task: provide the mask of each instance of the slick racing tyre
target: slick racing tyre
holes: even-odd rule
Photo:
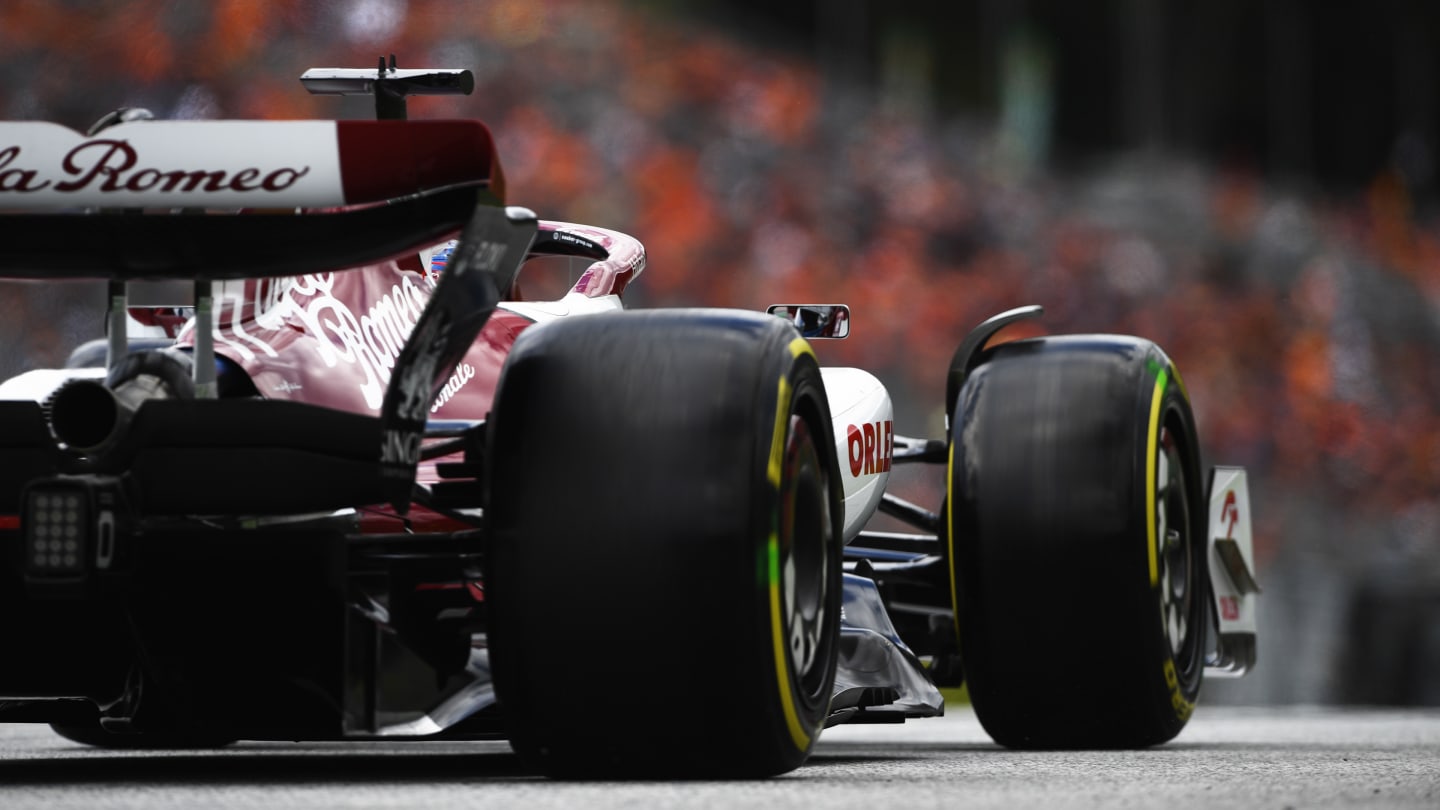
[[[990,350],[966,381],[955,404],[948,475],[949,536],[957,625],[964,669],[976,715],[991,737],[1005,746],[1028,748],[1129,748],[1159,744],[1176,736],[1190,717],[1202,680],[1208,618],[1205,519],[1195,426],[1185,390],[1170,360],[1149,341],[1116,336],[1076,336],[1006,343]]]
[[[533,765],[554,776],[702,777],[761,776],[789,771],[805,761],[827,716],[837,662],[840,610],[842,499],[827,401],[812,350],[784,320],[752,313],[720,310],[667,310],[589,316],[533,327],[517,341],[501,376],[489,425],[486,594],[496,693],[513,747]]]

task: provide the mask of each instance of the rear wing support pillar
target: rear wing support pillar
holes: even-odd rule
[[[195,317],[195,332],[192,371],[196,399],[215,399],[218,391],[214,349],[214,301],[211,281],[197,279],[194,283]]]
[[[196,399],[215,399],[218,393],[214,348],[214,314],[212,281],[198,278],[194,283],[195,332],[192,375]],[[127,281],[112,279],[107,284],[107,307],[106,322],[107,346],[106,369],[112,373],[129,352],[128,317],[129,294]]]
[[[107,352],[106,364],[107,370],[113,370],[128,352],[127,304],[127,283],[122,280],[109,280],[107,290],[107,314],[106,318]]]
[[[407,116],[406,97],[414,95],[469,95],[474,90],[474,77],[470,71],[461,69],[434,69],[402,70],[397,68],[395,55],[391,54],[387,63],[384,57],[379,58],[377,69],[318,68],[307,70],[301,77],[301,82],[310,93],[318,95],[370,95],[374,97],[377,120],[405,120]]]

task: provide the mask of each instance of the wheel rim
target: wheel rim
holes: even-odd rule
[[[833,530],[829,506],[828,481],[810,430],[802,417],[792,415],[786,443],[780,517],[781,581],[785,621],[786,642],[795,676],[808,704],[819,700],[828,680],[829,663],[832,658],[830,625],[836,620],[829,608],[830,597],[831,563],[828,542]]]
[[[1195,568],[1191,561],[1194,538],[1182,456],[1170,430],[1165,428],[1161,430],[1156,470],[1156,558],[1159,563],[1160,608],[1165,633],[1172,653],[1183,671],[1188,669],[1186,658],[1194,632]]]

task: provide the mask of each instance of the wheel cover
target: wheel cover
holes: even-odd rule
[[[1195,581],[1196,567],[1191,563],[1194,543],[1189,499],[1184,474],[1183,459],[1170,429],[1162,428],[1157,454],[1155,490],[1156,496],[1156,558],[1159,563],[1160,606],[1164,630],[1172,652],[1182,672],[1190,669],[1187,665],[1195,630],[1192,621],[1196,614],[1194,604],[1198,591]]]
[[[827,608],[830,598],[831,564],[829,542],[833,529],[830,512],[828,480],[811,432],[803,418],[792,414],[787,437],[782,478],[780,525],[781,572],[785,641],[803,700],[810,705],[823,698],[834,656],[831,627],[837,619]]]

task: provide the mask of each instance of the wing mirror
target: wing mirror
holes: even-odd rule
[[[824,338],[841,339],[849,336],[850,324],[850,313],[848,305],[805,305],[774,305],[767,308],[767,313],[789,320],[805,338]]]

